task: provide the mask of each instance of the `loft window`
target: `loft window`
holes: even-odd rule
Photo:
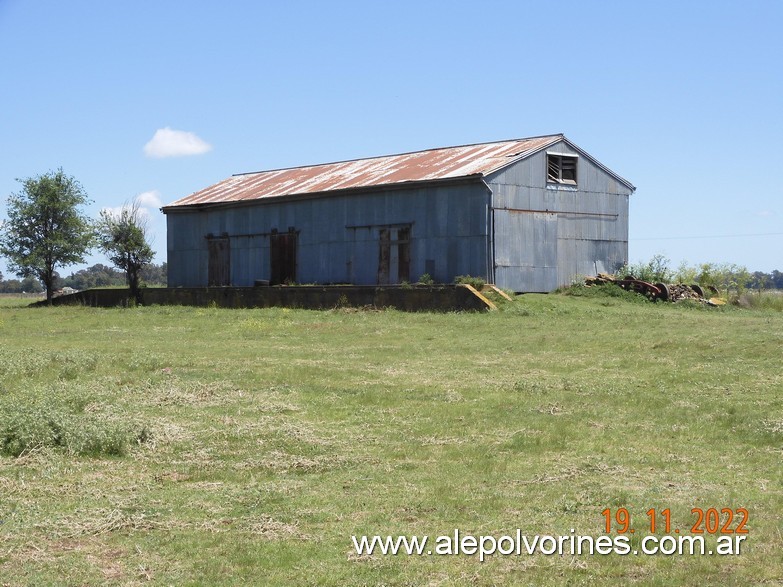
[[[551,154],[547,153],[547,182],[554,183],[576,185],[577,181],[577,166],[578,156]]]

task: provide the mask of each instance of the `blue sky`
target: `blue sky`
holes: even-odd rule
[[[729,262],[764,271],[783,270],[783,183],[775,176],[782,170],[783,98],[783,2],[620,2],[462,1],[329,2],[0,0],[0,199],[20,189],[16,180],[61,167],[80,181],[94,201],[90,215],[140,196],[148,210],[158,262],[165,260],[165,218],[156,208],[236,173],[561,132],[638,187],[631,199],[630,260],[639,261],[660,253],[678,263]],[[96,252],[89,263],[108,261]]]

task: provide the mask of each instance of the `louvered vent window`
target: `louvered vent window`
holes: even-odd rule
[[[547,154],[547,164],[548,170],[547,177],[547,181],[551,183],[558,183],[563,184],[576,185],[577,181],[577,165],[578,157],[565,155]]]

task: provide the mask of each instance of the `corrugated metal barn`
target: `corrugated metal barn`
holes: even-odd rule
[[[545,292],[570,283],[575,276],[614,271],[627,261],[629,196],[636,188],[560,134],[507,141],[436,149],[382,157],[236,175],[162,208],[168,219],[168,287],[251,286],[257,283],[388,284],[416,281],[426,272],[437,282],[451,283],[457,275],[472,275],[517,292]]]

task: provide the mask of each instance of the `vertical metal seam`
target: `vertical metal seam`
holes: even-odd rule
[[[487,248],[486,255],[486,274],[485,278],[488,283],[495,284],[494,248],[494,225],[493,202],[493,191],[482,175],[481,180],[487,190],[487,203],[485,215],[486,244]]]

